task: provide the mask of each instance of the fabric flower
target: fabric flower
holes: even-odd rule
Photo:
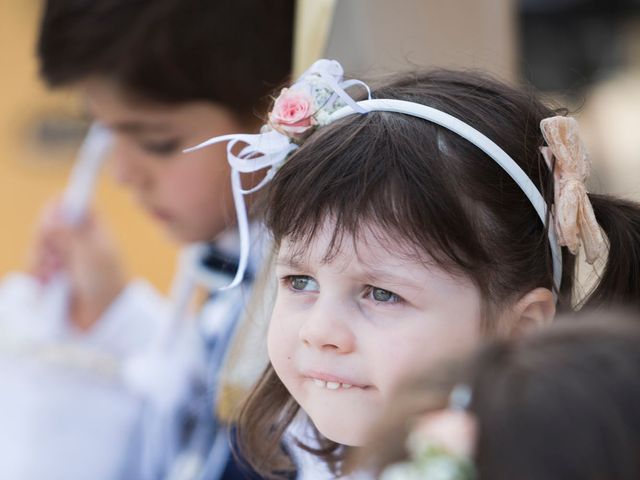
[[[344,74],[344,70],[339,62],[335,60],[319,59],[311,65],[309,69],[301,76],[301,80],[311,76],[322,77],[329,77],[338,83],[342,82]]]
[[[380,476],[381,480],[472,480],[476,477],[472,460],[476,434],[476,422],[474,417],[465,411],[447,409],[426,415],[417,425],[409,436],[407,443],[410,459],[407,461],[390,465],[385,468]]]
[[[409,439],[409,448],[418,455],[425,445],[435,444],[460,457],[472,457],[475,446],[476,433],[477,428],[475,418],[467,412],[448,409],[428,414],[420,420]]]
[[[539,148],[547,164],[554,174],[554,219],[558,243],[562,246],[566,246],[572,254],[576,255],[582,243],[584,249],[587,263],[592,264],[598,259],[606,254],[606,239],[596,218],[587,191],[585,183],[589,175],[590,165],[585,147],[580,138],[578,124],[574,118],[559,116],[542,119],[540,125],[541,131],[548,146]]]
[[[284,88],[275,102],[272,110],[269,115],[269,124],[276,130],[292,138],[297,139],[301,139],[306,131],[317,124],[313,117],[314,109],[314,99],[306,92],[300,89],[290,89]]]

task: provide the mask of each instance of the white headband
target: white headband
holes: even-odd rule
[[[547,221],[547,204],[539,191],[528,176],[520,167],[504,150],[483,134],[469,125],[446,113],[428,106],[408,101],[389,99],[369,99],[357,103],[368,112],[376,111],[400,113],[424,119],[437,124],[457,134],[476,146],[494,160],[514,180],[530,201],[545,226]],[[559,288],[562,275],[562,254],[553,228],[548,228],[548,238],[552,253],[554,280],[554,285]],[[344,107],[331,115],[329,123],[355,113],[350,107]]]
[[[369,88],[360,81],[342,81],[343,69],[337,61],[323,59],[316,62],[288,89],[283,89],[269,117],[270,121],[260,134],[250,135],[233,134],[215,137],[184,151],[188,152],[221,142],[229,142],[227,148],[228,161],[232,169],[231,178],[241,243],[240,264],[234,280],[226,289],[238,285],[242,280],[249,256],[249,240],[248,219],[243,196],[258,190],[269,182],[286,159],[317,126],[323,126],[353,114],[364,114],[375,111],[394,112],[417,117],[437,124],[459,135],[478,147],[502,167],[523,191],[535,209],[543,224],[547,225],[548,209],[544,199],[529,177],[507,153],[487,137],[466,123],[446,113],[428,106],[408,101],[388,99],[371,99]],[[548,228],[548,238],[552,254],[554,287],[559,290],[562,276],[562,256],[554,228]],[[240,173],[258,171],[270,167],[264,179],[253,189],[243,190],[240,180]],[[363,86],[368,91],[368,99],[356,103],[344,90],[355,85]],[[233,155],[232,148],[238,143],[246,143],[239,155]]]

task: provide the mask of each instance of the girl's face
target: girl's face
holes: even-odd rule
[[[268,344],[270,360],[276,372],[291,394],[324,436],[341,444],[356,446],[364,444],[369,429],[383,414],[394,389],[407,378],[445,358],[462,355],[476,344],[480,337],[481,300],[478,289],[468,281],[452,275],[438,268],[411,261],[391,239],[383,245],[370,233],[364,233],[358,238],[356,248],[349,237],[344,240],[337,255],[323,261],[330,239],[332,225],[326,224],[314,241],[305,247],[303,256],[297,255],[301,247],[283,240],[278,254],[276,271],[280,283],[269,329]]]
[[[233,222],[235,218],[225,146],[220,145],[183,155],[182,150],[213,136],[244,130],[245,126],[239,124],[229,111],[212,103],[200,102],[172,105],[162,105],[132,100],[108,80],[97,78],[86,81],[83,87],[90,115],[114,131],[115,142],[110,161],[111,170],[117,181],[130,190],[144,210],[162,225],[175,240],[182,242],[210,241]]]

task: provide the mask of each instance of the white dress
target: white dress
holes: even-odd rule
[[[285,442],[297,468],[297,480],[329,480],[337,478],[324,462],[316,456],[302,449],[296,445],[295,441],[298,440],[307,445],[314,445],[316,441],[313,429],[307,416],[304,412],[300,411],[288,428],[286,433]],[[345,480],[373,480],[373,476],[363,471],[357,471],[350,474],[338,478]]]
[[[10,274],[0,285],[0,478],[27,480],[84,480],[155,479],[168,477],[174,461],[183,446],[185,409],[191,408],[195,383],[206,381],[207,364],[204,339],[213,339],[227,327],[230,320],[237,317],[248,295],[247,289],[240,286],[214,298],[205,304],[196,322],[185,321],[173,337],[171,347],[149,359],[145,352],[167,319],[170,309],[167,301],[146,282],[138,281],[129,284],[91,331],[79,334],[63,322],[52,328],[46,311],[42,311],[42,288],[33,278],[21,274]],[[236,247],[232,237],[222,242]]]

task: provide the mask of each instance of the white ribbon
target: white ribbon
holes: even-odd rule
[[[342,78],[342,68],[340,65],[340,72],[331,74],[325,69],[314,68],[320,61],[313,65],[308,74],[314,74],[320,77],[334,93],[329,99],[327,103],[328,105],[332,105],[338,97],[345,102],[354,112],[362,114],[367,113],[353,98],[346,93],[346,89],[356,85],[361,86],[366,90],[368,95],[367,98],[371,99],[370,87],[360,80],[353,79],[346,81],[337,80],[336,78]],[[339,65],[337,61],[331,61],[334,62]],[[304,80],[306,74],[302,77]]]
[[[184,151],[188,153],[215,144],[227,142],[227,159],[231,169],[231,177],[232,189],[237,218],[240,241],[240,253],[238,270],[232,282],[221,290],[233,288],[242,282],[248,263],[250,250],[249,221],[244,196],[256,192],[269,183],[277,171],[291,153],[299,147],[291,138],[280,132],[270,129],[258,134],[231,134],[214,137]],[[348,95],[345,90],[356,85],[365,88],[370,99],[371,95],[369,87],[359,80],[342,81],[343,71],[342,67],[337,61],[322,59],[314,63],[299,79],[294,85],[300,86],[319,77],[333,93],[324,106],[330,108],[339,97],[355,112],[363,114],[367,111]],[[241,182],[241,173],[252,173],[269,168],[264,178],[254,188],[244,189]],[[237,155],[233,153],[234,146],[246,144]]]
[[[371,100],[371,92],[369,86],[358,79],[342,80],[344,73],[342,66],[335,60],[321,59],[313,63],[308,70],[304,72],[291,88],[295,88],[298,85],[313,81],[313,77],[319,77],[334,92],[327,102],[327,106],[332,106],[336,99],[339,98],[345,102],[347,106],[351,107],[355,112],[363,114],[367,113],[350,95],[346,93],[346,89],[357,85],[363,87],[367,92],[367,98]]]
[[[298,148],[287,136],[274,130],[258,134],[232,134],[215,137],[183,152],[188,153],[215,144],[227,142],[227,158],[231,168],[231,175],[232,189],[238,224],[240,243],[240,253],[238,270],[232,282],[221,290],[233,288],[242,282],[247,266],[250,251],[249,222],[244,196],[258,191],[270,181],[291,152]],[[269,168],[264,178],[254,187],[250,189],[243,189],[240,174],[256,172],[265,168]],[[247,144],[238,155],[233,153],[234,147],[240,144]]]
[[[441,126],[455,133],[476,146],[494,160],[515,182],[527,197],[536,211],[543,225],[547,225],[547,204],[538,189],[528,176],[520,167],[504,150],[483,134],[468,124],[451,115],[431,107],[413,102],[391,99],[375,99],[358,102],[361,108],[368,112],[375,111],[396,112],[424,119]],[[556,237],[556,232],[552,225],[548,227],[548,239],[552,255],[554,287],[559,291],[562,275],[562,253]],[[354,113],[353,109],[345,107],[333,113],[329,120],[329,124]]]

